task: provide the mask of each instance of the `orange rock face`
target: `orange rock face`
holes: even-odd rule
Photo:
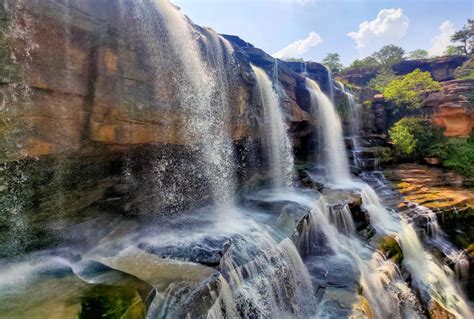
[[[474,80],[454,80],[452,81],[442,82],[443,91],[442,92],[430,95],[425,101],[425,106],[428,108],[432,108],[433,112],[430,117],[434,124],[444,128],[444,134],[449,137],[468,137],[472,132],[474,124],[474,116],[472,103],[467,97],[474,92]]]
[[[440,127],[444,128],[444,135],[450,137],[467,137],[471,134],[474,123],[474,117],[468,110],[464,108],[454,107],[444,106],[446,107],[440,107],[436,113],[432,116],[433,123]]]

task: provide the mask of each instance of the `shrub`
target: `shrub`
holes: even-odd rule
[[[407,157],[413,159],[419,159],[430,154],[430,147],[435,144],[443,140],[442,131],[438,128],[433,126],[429,121],[418,118],[403,118],[393,125],[389,132],[390,139],[394,145],[396,153],[400,157]]]
[[[417,69],[412,72],[401,77],[397,77],[389,82],[386,86],[381,88],[381,90],[386,100],[393,102],[398,106],[405,106],[411,108],[418,108],[422,106],[423,98],[423,93],[431,91],[437,91],[441,90],[441,86],[438,81],[433,80],[429,72],[424,72],[419,69]]]
[[[454,138],[450,138],[442,142],[438,143],[433,147],[431,149],[431,155],[436,156],[440,158],[443,166],[469,178],[474,178],[474,135],[468,139]]]
[[[474,59],[469,59],[455,70],[454,75],[455,78],[460,79],[474,79]]]
[[[374,90],[381,92],[386,88],[389,83],[397,78],[397,76],[390,70],[382,69],[377,75],[376,77],[371,80],[368,84],[368,87]]]

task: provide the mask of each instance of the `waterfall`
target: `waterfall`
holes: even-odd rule
[[[326,255],[340,256],[344,260],[349,260],[360,274],[359,283],[362,289],[362,293],[369,302],[370,308],[375,314],[375,318],[401,317],[401,313],[409,312],[414,313],[420,308],[414,296],[403,302],[398,298],[402,291],[407,295],[410,295],[410,290],[404,281],[398,268],[394,263],[387,259],[379,252],[365,245],[356,237],[352,234],[346,234],[338,229],[337,225],[331,221],[331,211],[323,196],[313,206],[310,213],[311,225],[305,236],[309,239],[309,243],[304,243],[309,246],[309,254],[318,256],[322,253],[324,258],[330,258]]]
[[[360,189],[362,197],[362,208],[368,212],[372,224],[379,233],[391,235],[398,239],[404,255],[403,265],[410,271],[418,288],[426,293],[440,305],[459,318],[472,318],[469,307],[466,303],[454,280],[454,275],[446,272],[423,247],[412,225],[391,215],[388,210],[384,207],[375,191],[366,183],[351,180],[349,173],[349,167],[345,151],[341,123],[331,102],[319,89],[318,85],[310,79],[306,79],[307,87],[310,92],[313,108],[318,105],[326,156],[325,164],[328,168],[330,180],[337,185],[343,185],[348,188]],[[361,260],[361,285],[370,286],[368,298],[371,303],[381,306],[377,286],[373,286],[374,282],[364,274],[371,275],[371,271],[366,272],[362,271],[365,266]],[[336,244],[337,238],[336,234],[332,233],[326,236],[332,247]],[[379,315],[388,314],[385,308],[380,310],[374,309]],[[320,223],[324,217],[321,213],[316,221]],[[356,260],[359,256],[353,256]]]
[[[415,283],[419,289],[423,291],[443,307],[458,318],[472,318],[472,314],[462,294],[456,286],[454,275],[451,271],[439,265],[434,259],[434,257],[425,250],[414,229],[412,224],[405,220],[400,220],[394,216],[381,204],[380,200],[375,192],[369,185],[362,183],[354,182],[353,186],[361,189],[363,207],[369,214],[372,224],[378,232],[386,233],[390,233],[398,238],[404,255],[403,265],[407,268],[412,275]]]
[[[287,134],[287,130],[281,109],[279,99],[277,94],[273,88],[272,82],[266,73],[261,69],[255,66],[251,66],[254,72],[257,80],[257,86],[264,112],[264,125],[266,147],[269,151],[270,157],[269,161],[271,173],[272,183],[274,187],[291,187],[292,183],[294,167],[294,163],[291,144]]]
[[[322,92],[316,82],[306,77],[306,85],[311,97],[311,107],[318,117],[319,122],[322,128],[321,133],[324,146],[324,164],[328,172],[328,177],[331,183],[338,184],[343,184],[350,179],[349,166],[343,138],[343,132],[340,119],[331,100]]]
[[[232,246],[223,258],[220,269],[230,286],[234,300],[240,313],[243,318],[275,318],[298,317],[307,317],[314,308],[314,292],[309,274],[295,246],[291,240],[286,238],[278,242],[267,230],[254,224],[251,236],[244,236],[234,241]]]
[[[188,20],[168,0],[155,0],[154,3],[167,31],[173,54],[177,59],[181,73],[178,79],[178,93],[183,111],[187,118],[188,124],[186,134],[191,141],[198,141],[197,150],[204,157],[204,170],[211,187],[212,197],[216,205],[232,205],[235,186],[233,151],[232,141],[228,135],[230,129],[224,125],[229,122],[229,107],[227,93],[228,89],[225,72],[222,62],[223,56],[223,50],[219,42],[212,38],[210,44],[214,52],[213,57],[217,65],[216,72],[210,71],[210,66],[205,63],[197,40],[200,36],[192,28]]]

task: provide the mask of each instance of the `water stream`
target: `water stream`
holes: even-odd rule
[[[278,187],[289,187],[292,185],[293,173],[293,161],[292,147],[288,136],[286,127],[280,107],[279,98],[273,87],[272,81],[265,71],[255,66],[251,66],[257,78],[257,88],[259,92],[264,111],[265,118],[264,123],[265,136],[268,152],[270,155],[270,166],[272,182],[273,186]]]
[[[231,116],[234,109],[231,94],[236,52],[230,43],[211,29],[197,27],[167,0],[146,0],[134,2],[119,0],[119,19],[130,19],[135,33],[142,35],[135,41],[143,43],[146,68],[156,82],[153,87],[153,103],[164,103],[160,93],[169,90],[177,94],[167,110],[180,117],[185,143],[191,150],[191,172],[201,177],[210,194],[210,200],[201,205],[170,215],[149,212],[145,218],[133,218],[98,210],[91,213],[92,217],[73,226],[84,242],[73,240],[0,261],[0,318],[87,318],[102,311],[120,318],[338,318],[426,318],[422,303],[434,301],[458,318],[472,318],[471,310],[464,297],[459,281],[466,277],[469,265],[464,255],[447,244],[443,252],[455,265],[453,271],[439,262],[425,248],[416,231],[411,216],[398,214],[387,207],[371,186],[351,175],[342,125],[334,104],[333,78],[329,76],[330,97],[323,93],[313,79],[305,78],[313,118],[320,130],[326,182],[320,191],[296,186],[293,147],[288,134],[288,124],[282,109],[280,76],[283,71],[275,61],[271,78],[262,67],[248,66],[256,80],[252,90],[263,112],[260,126],[271,186],[263,184],[238,196],[236,152]],[[155,154],[151,173],[154,177],[154,192],[164,192],[178,202],[184,201],[177,189],[179,182],[188,179],[183,172],[174,172],[167,155]],[[370,217],[370,225],[361,230],[354,219],[350,204],[343,195],[331,196],[332,192],[361,195],[361,210]],[[434,212],[418,209],[426,220],[427,233],[432,240],[440,242],[444,240]],[[358,108],[353,96],[343,88],[353,113],[350,135],[355,139],[353,151],[364,151],[358,146],[359,124]],[[386,257],[379,242],[389,239],[398,244],[403,253],[403,261]],[[127,158],[123,167],[124,182],[133,180],[131,158]],[[72,55],[72,30],[66,29],[64,39],[67,55]],[[71,0],[67,0],[63,7],[66,23],[71,24]],[[16,229],[28,232],[28,225],[18,216]],[[173,180],[165,192],[161,179],[165,174]],[[58,196],[61,209],[67,205],[67,197]],[[66,59],[67,78],[71,77],[71,61]],[[360,233],[373,230],[374,234],[365,236]],[[164,82],[159,76],[164,74],[170,76]],[[15,242],[10,245],[15,249],[22,244]],[[14,210],[10,215],[22,215]]]

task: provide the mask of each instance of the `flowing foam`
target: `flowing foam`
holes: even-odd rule
[[[294,167],[294,162],[291,143],[287,134],[287,130],[281,110],[278,96],[272,86],[272,82],[266,73],[261,69],[255,66],[251,66],[256,76],[258,89],[265,114],[265,133],[266,142],[270,155],[270,164],[272,183],[274,187],[291,187],[292,183]]]
[[[223,62],[223,51],[222,44],[214,38],[211,38],[211,43],[214,61],[217,65],[217,70],[212,73],[201,55],[199,45],[196,40],[196,35],[188,20],[168,0],[154,0],[168,34],[174,53],[177,58],[183,73],[179,79],[178,87],[180,102],[186,113],[189,124],[187,132],[189,139],[199,141],[201,146],[197,149],[202,153],[205,160],[205,168],[207,177],[210,183],[214,202],[219,205],[233,205],[235,189],[234,181],[233,148],[231,140],[227,133],[231,130],[225,126],[229,117],[229,106],[227,94],[228,88]]]
[[[327,169],[330,182],[336,184],[343,184],[350,179],[349,166],[343,138],[343,132],[340,119],[331,100],[322,92],[316,82],[306,77],[306,84],[311,97],[311,107],[313,111],[317,113],[317,117],[322,128],[321,132],[324,148],[324,164]]]

